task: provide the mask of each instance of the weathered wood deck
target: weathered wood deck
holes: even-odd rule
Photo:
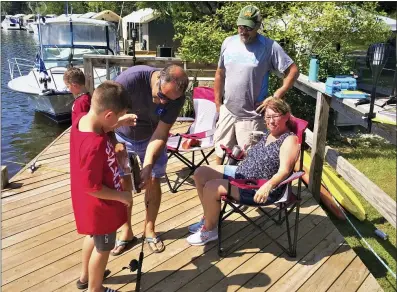
[[[145,245],[141,291],[269,291],[381,291],[380,286],[352,249],[348,245],[322,209],[308,192],[304,191],[300,220],[297,258],[290,258],[266,237],[260,234],[241,217],[236,215],[230,217],[224,230],[224,245],[233,247],[232,252],[225,258],[218,258],[215,242],[203,247],[195,247],[188,245],[185,239],[188,234],[187,226],[197,221],[203,213],[194,186],[189,182],[176,194],[170,193],[165,181],[162,185],[163,195],[156,231],[162,235],[166,248],[162,254],[152,254]],[[40,154],[38,159],[39,169],[32,174],[24,168],[10,180],[11,184],[2,193],[2,291],[76,291],[75,282],[79,276],[83,236],[76,232],[70,197],[69,172],[69,132],[66,131]],[[134,291],[136,274],[122,269],[132,259],[138,257],[140,249],[140,245],[118,257],[110,257],[108,267],[112,272],[105,285],[121,291]],[[134,199],[132,222],[134,231],[139,238],[143,227],[144,213],[143,196],[139,193]],[[265,227],[274,236],[286,241],[286,235],[280,226],[269,223]],[[183,166],[174,159],[169,160],[168,171],[172,180]],[[262,221],[256,209],[252,208],[246,211],[249,217]],[[180,131],[187,125],[175,124],[173,131]]]

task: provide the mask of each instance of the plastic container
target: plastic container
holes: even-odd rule
[[[318,82],[319,68],[319,64],[320,62],[318,58],[318,55],[311,55],[311,57],[309,67],[309,75],[308,77],[309,81],[316,82]]]
[[[242,149],[239,145],[235,145],[232,150],[231,158],[230,156],[226,164],[231,165],[236,165],[238,161],[232,157],[239,157],[240,153],[241,155]]]
[[[376,229],[375,232],[375,234],[379,237],[384,240],[387,240],[388,237],[387,234],[386,234],[382,231],[378,229]]]
[[[338,75],[334,77],[327,77],[326,84],[325,82],[326,88],[326,93],[331,95],[334,94],[339,91],[346,90],[352,91],[356,90],[357,86],[357,84],[356,79],[350,76],[346,75]]]

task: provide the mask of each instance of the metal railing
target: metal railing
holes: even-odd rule
[[[29,68],[29,71],[35,68],[36,64],[36,63],[30,60],[21,58],[10,58],[12,59],[8,59],[9,69],[11,79],[14,79],[14,71],[17,70],[19,74],[20,75],[16,77],[18,77],[22,76],[24,71],[23,72],[24,68]],[[21,70],[22,67],[22,72]]]

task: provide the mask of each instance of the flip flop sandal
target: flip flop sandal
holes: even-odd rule
[[[88,281],[85,283],[81,282],[79,278],[78,281],[76,283],[77,288],[81,290],[87,289],[88,287]],[[105,280],[111,273],[112,272],[108,269],[106,269],[104,273],[104,275],[103,279]]]
[[[111,251],[111,255],[114,256],[118,256],[131,249],[138,241],[137,237],[134,236],[133,239],[129,240],[116,240],[116,243],[115,248],[120,247],[120,246],[123,247],[120,251],[116,252]]]
[[[146,236],[145,241],[148,245],[150,249],[153,253],[160,253],[164,251],[165,250],[165,246],[160,237],[153,238],[147,237]],[[158,244],[162,245],[161,246],[160,250],[157,245]],[[155,249],[151,246],[154,245]]]

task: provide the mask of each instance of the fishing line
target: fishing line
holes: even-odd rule
[[[367,246],[367,247],[375,256],[381,263],[392,275],[396,280],[396,275],[387,265],[378,255],[373,249],[370,245],[363,237],[351,221],[340,205],[332,195],[333,200],[335,201],[337,205],[344,215],[345,217],[356,232],[359,236],[364,242]]]
[[[70,172],[48,167],[40,165],[36,165],[34,162],[32,165],[28,166],[28,168],[31,172],[32,173],[36,170],[40,168],[42,169],[55,171],[58,172],[66,174],[69,174]],[[6,160],[2,160],[9,163],[11,163],[26,166],[28,165],[23,163],[12,161]]]
[[[390,268],[379,256],[374,250],[371,246],[365,239],[354,225],[345,212],[337,200],[336,200],[333,195],[332,198],[336,204],[343,214],[344,216],[355,231],[363,242],[365,243],[367,247],[375,256],[386,269],[390,272],[392,276],[397,280],[396,275]],[[327,189],[324,183],[325,190],[326,188],[329,192],[328,187]]]

